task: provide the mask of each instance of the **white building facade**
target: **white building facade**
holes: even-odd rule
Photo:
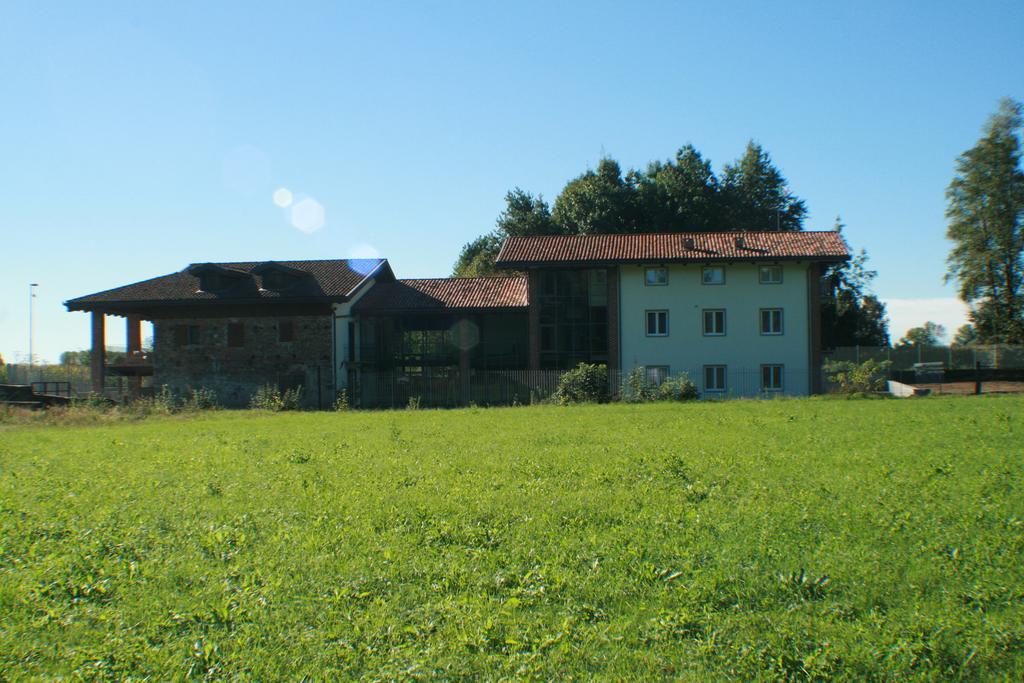
[[[808,263],[740,263],[722,264],[620,265],[620,338],[621,366],[624,373],[642,365],[655,380],[684,372],[695,382],[704,397],[770,395],[804,395],[811,393],[810,294],[812,271]]]
[[[837,232],[771,232],[767,231],[514,237],[507,239],[497,260],[498,266],[527,272],[529,279],[530,369],[566,369],[580,362],[603,363],[622,376],[641,366],[655,382],[686,372],[704,398],[805,395],[821,391],[821,277],[828,267],[850,259],[848,247]]]

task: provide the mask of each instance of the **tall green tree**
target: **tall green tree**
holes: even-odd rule
[[[954,244],[948,258],[947,279],[958,282],[960,296],[971,308],[970,319],[981,343],[1024,343],[1024,172],[1021,167],[1022,104],[1005,98],[988,122],[978,143],[958,157],[955,175],[947,190],[947,236]]]
[[[565,234],[629,233],[637,231],[643,221],[639,197],[634,178],[624,178],[619,163],[613,159],[606,157],[600,161],[596,170],[589,170],[569,182],[555,200],[552,217]]]
[[[497,275],[498,273],[494,263],[505,238],[511,236],[528,236],[560,233],[560,229],[552,219],[550,209],[541,195],[534,196],[518,187],[506,194],[506,207],[498,217],[495,230],[464,245],[453,268],[453,277],[473,277]]]
[[[742,158],[724,169],[720,180],[709,163],[692,144],[679,148],[673,160],[652,162],[644,172],[632,171],[624,174],[618,162],[610,158],[602,158],[596,169],[588,170],[568,182],[555,200],[553,209],[540,197],[516,188],[506,195],[506,205],[496,223],[496,230],[465,245],[453,269],[455,277],[495,273],[494,260],[505,237],[552,234],[581,234],[723,230],[800,230],[806,213],[805,203],[788,191],[785,178],[760,146],[750,142]]]
[[[463,246],[453,268],[453,277],[478,277],[498,275],[495,262],[505,237],[498,230],[481,236]]]
[[[943,325],[930,321],[926,321],[924,325],[908,329],[898,343],[898,346],[936,346],[940,344],[942,339],[946,334],[946,330]]]
[[[952,343],[953,346],[967,346],[978,343],[977,333],[973,325],[969,324],[961,325],[956,331]]]
[[[720,185],[709,161],[705,159],[696,148],[689,144],[678,150],[674,160],[652,162],[644,173],[638,176],[638,187],[639,199],[644,218],[641,230],[657,232],[697,231],[723,229],[721,218]]]
[[[734,230],[801,230],[807,211],[805,203],[789,191],[785,177],[772,162],[768,153],[757,143],[750,141],[742,157],[724,168],[722,175],[722,201],[724,208],[723,225]]]
[[[505,236],[527,236],[557,234],[561,231],[560,227],[553,221],[550,209],[541,195],[534,196],[517,187],[505,195],[506,207],[499,216],[496,222],[496,226],[499,233]]]
[[[871,284],[878,272],[867,268],[868,254],[862,249],[848,261],[830,266],[823,275],[822,318],[822,344],[826,349],[842,346],[889,346],[890,340],[886,307],[871,291]],[[835,230],[841,233],[844,225],[837,216]]]

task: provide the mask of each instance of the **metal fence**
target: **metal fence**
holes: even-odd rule
[[[74,365],[44,364],[46,365],[8,364],[0,367],[0,384],[26,385],[44,383],[66,383],[66,389],[62,388],[61,393],[69,390],[71,398],[84,397],[92,393],[91,371],[88,366]],[[129,394],[128,378],[106,374],[104,394],[111,399],[119,399]],[[146,391],[152,384],[150,377],[143,377],[143,387]]]
[[[413,374],[391,371],[362,371],[350,377],[349,400],[357,408],[455,407],[473,404],[483,406],[520,405],[542,402],[553,396],[564,370],[530,371],[526,370],[492,371],[471,370],[467,373],[460,372],[458,368],[440,368],[431,373]],[[809,386],[809,372],[805,369],[785,369],[781,388],[765,389],[762,385],[763,375],[760,368],[728,368],[723,389],[709,389],[703,386],[703,368],[695,368],[686,372],[704,399],[751,398],[772,398],[785,395],[807,395]],[[625,373],[609,371],[609,389],[614,396],[620,394]]]
[[[945,369],[973,369],[978,367],[1000,369],[1024,368],[1024,346],[1014,345],[926,346],[926,345],[904,347],[882,347],[862,346],[840,347],[823,353],[825,360],[848,361],[859,363],[871,359],[891,362],[890,370],[909,370],[922,363],[941,363]]]

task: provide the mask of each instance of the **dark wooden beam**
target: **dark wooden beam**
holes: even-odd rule
[[[100,394],[104,393],[105,379],[105,315],[100,312],[92,312],[91,317],[91,359],[90,357],[92,392]]]
[[[131,360],[133,355],[141,353],[142,346],[141,329],[141,317],[137,315],[130,315],[126,317],[126,349],[129,360]],[[138,397],[141,393],[141,376],[130,376],[128,380],[129,393],[133,398]]]

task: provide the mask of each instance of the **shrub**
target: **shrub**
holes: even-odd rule
[[[155,393],[150,402],[150,406],[153,412],[168,414],[175,412],[179,406],[179,402],[170,387],[166,385],[162,385],[159,391]]]
[[[621,395],[623,401],[632,403],[637,402],[645,402],[655,400],[657,389],[656,385],[649,379],[645,367],[639,366],[632,369],[625,378],[622,383]]]
[[[885,389],[887,372],[891,362],[869,359],[859,364],[848,361],[833,361],[826,363],[824,367],[829,381],[836,385],[836,392],[849,395],[867,395]]]
[[[574,368],[562,374],[559,380],[558,386],[552,396],[552,400],[560,404],[591,402],[605,402],[609,399],[608,376],[606,365],[581,363]]]
[[[249,405],[250,409],[259,410],[282,411],[299,410],[301,406],[302,386],[288,389],[282,392],[272,385],[268,384],[259,387],[250,399]]]
[[[205,387],[201,387],[191,391],[189,398],[185,405],[186,409],[195,411],[202,410],[213,410],[219,408],[216,392],[211,389]]]
[[[337,396],[333,406],[333,410],[341,412],[350,410],[351,408],[349,401],[347,389],[342,389],[337,392]]]
[[[277,388],[269,384],[258,388],[251,398],[249,404],[250,409],[261,410],[279,411],[283,409],[283,402],[281,393]]]
[[[286,390],[281,396],[281,410],[286,410],[293,411],[300,410],[301,406],[302,387],[294,387]]]
[[[695,384],[684,371],[664,379],[660,385],[653,381],[649,376],[645,367],[641,366],[631,370],[623,381],[621,394],[624,401],[629,402],[672,401],[687,401],[699,398],[699,393]]]
[[[665,401],[684,401],[695,400],[699,398],[699,393],[695,384],[684,371],[668,378],[667,377],[657,389],[657,399]]]
[[[72,405],[77,407],[104,412],[110,409],[114,406],[113,402],[102,394],[98,393],[90,393],[84,399],[72,399]]]

